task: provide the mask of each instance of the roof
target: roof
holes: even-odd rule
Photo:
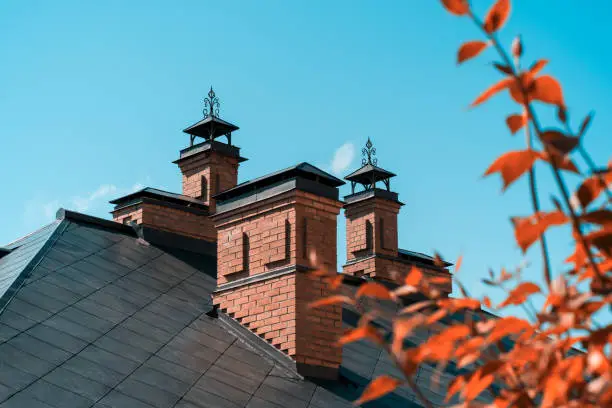
[[[238,336],[222,319],[207,316],[211,309],[211,294],[216,284],[216,259],[183,243],[173,245],[174,240],[144,241],[128,226],[61,210],[60,219],[44,229],[10,245],[14,250],[2,260],[31,251],[37,261],[16,273],[13,268],[0,268],[0,276],[18,274],[2,298],[6,304],[0,311],[0,407],[97,407],[163,408],[250,407],[349,407],[371,379],[381,373],[394,374],[392,363],[376,345],[363,341],[345,346],[339,381],[310,381],[287,369],[270,355],[281,352],[270,346],[271,352],[263,354],[257,346],[258,336]],[[365,406],[370,407],[417,406],[409,389],[398,389],[394,393]],[[355,313],[348,308],[343,311],[343,326],[352,328],[357,322]],[[433,371],[424,366],[416,379],[421,386],[427,385]],[[443,404],[443,394],[427,387],[425,392],[436,403]],[[38,252],[26,243],[38,241]],[[443,382],[453,377],[443,376]]]
[[[400,256],[408,259],[412,259],[416,260],[430,264],[434,264],[435,260],[432,256],[422,253],[403,249],[399,249],[398,252]],[[451,266],[454,264],[449,262],[443,261],[444,266]]]
[[[210,115],[205,118],[183,130],[183,132],[192,135],[201,137],[207,139],[214,138],[225,135],[240,128],[213,115]]]
[[[19,288],[19,277],[26,273],[37,265],[42,255],[42,249],[48,242],[50,237],[59,225],[59,221],[55,221],[50,224],[32,233],[9,244],[4,247],[5,250],[0,258],[0,311],[4,304],[3,299],[10,297],[12,293],[11,288]]]
[[[396,176],[395,174],[372,164],[368,163],[359,169],[348,175],[344,178],[347,180],[364,184],[371,184],[373,180],[375,182],[391,178]]]
[[[165,191],[148,187],[129,194],[110,201],[111,204],[116,204],[116,209],[130,204],[134,201],[146,197],[161,200],[166,202],[188,206],[206,210],[209,208],[202,200],[180,194]]]
[[[274,185],[279,182],[297,177],[302,177],[311,180],[315,180],[324,185],[335,188],[345,184],[345,182],[322,170],[306,162],[305,162],[274,172],[252,180],[241,183],[230,189],[224,191],[214,196],[217,201],[222,201],[234,198],[248,192]]]

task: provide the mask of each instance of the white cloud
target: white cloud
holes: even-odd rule
[[[332,172],[337,175],[343,172],[348,169],[352,162],[355,156],[355,148],[354,144],[350,142],[346,142],[335,151],[333,158],[330,165]]]
[[[105,206],[109,200],[131,193],[144,188],[143,183],[136,183],[128,188],[120,188],[113,184],[103,184],[91,192],[84,194],[74,196],[68,199],[45,199],[41,197],[29,200],[25,203],[23,215],[25,224],[30,228],[36,227],[43,223],[48,223],[54,219],[58,209],[63,208],[79,212],[87,212],[91,215],[103,217],[107,215],[109,208]]]
[[[115,194],[118,190],[116,186],[112,184],[105,184],[100,186],[94,191],[84,196],[76,196],[72,198],[71,202],[74,209],[79,212],[83,212],[88,210],[91,206],[100,200],[105,198],[112,194]]]

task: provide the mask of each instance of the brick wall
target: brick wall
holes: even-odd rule
[[[201,199],[209,206],[211,213],[215,211],[215,204],[211,197],[217,193],[236,186],[237,182],[238,168],[239,164],[237,158],[228,156],[214,151],[207,151],[192,156],[180,161],[179,165],[182,175],[183,195]],[[203,177],[206,181],[207,192],[203,198],[202,181]]]
[[[133,221],[138,224],[142,224],[143,210],[139,205],[137,206],[131,206],[121,209],[117,211],[113,211],[113,217],[114,221],[124,224],[127,223],[126,219],[129,219],[129,221]]]
[[[225,290],[220,286],[214,296],[214,303],[245,326],[291,357],[299,364],[337,369],[341,361],[341,350],[334,345],[341,333],[341,307],[335,305],[314,311],[307,308],[308,302],[331,295],[324,282],[296,269],[310,264],[308,251],[316,251],[316,261],[336,270],[336,244],[337,216],[342,203],[301,191],[292,191],[214,217],[218,233],[218,285],[230,283],[238,284],[245,278],[282,270],[283,275]]]
[[[148,202],[144,202],[120,209],[112,212],[114,221],[123,223],[126,216],[131,216],[133,220],[142,225],[164,231],[176,233],[187,236],[214,242],[217,238],[216,231],[213,223],[209,216],[205,214],[198,214]]]
[[[345,265],[343,273],[359,277],[364,276],[390,281],[397,283],[401,283],[414,264],[409,263],[398,260],[388,259],[373,256],[357,262],[353,264]],[[438,269],[432,268],[422,265],[418,265],[419,269],[427,276],[445,276],[450,278],[450,274],[446,271],[442,271]],[[452,292],[452,285],[450,281],[447,285],[438,286],[441,290],[447,293]]]
[[[373,252],[396,256],[398,249],[398,240],[397,217],[400,207],[400,203],[375,197],[354,203],[345,205],[346,224],[347,256],[347,260],[351,260],[362,256],[367,252]],[[368,241],[371,240],[372,247],[368,249]]]

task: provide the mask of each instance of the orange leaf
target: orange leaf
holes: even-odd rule
[[[604,189],[605,185],[609,184],[609,180],[604,180],[603,186],[599,177],[591,176],[583,181],[579,187],[576,193],[578,200],[583,208],[585,208],[599,196]]]
[[[494,67],[499,71],[502,73],[509,75],[512,75],[513,72],[511,68],[506,65],[501,64],[496,62],[493,62]]]
[[[489,342],[493,343],[510,334],[517,334],[522,331],[531,328],[530,323],[526,320],[515,317],[505,317],[494,321],[495,325],[488,338]]]
[[[403,319],[396,319],[393,323],[393,339],[391,351],[397,356],[399,356],[404,344],[405,337],[409,335],[415,327],[422,322],[421,316]]]
[[[524,254],[530,246],[542,236],[548,228],[554,225],[560,225],[565,224],[568,220],[567,216],[562,212],[557,210],[552,212],[540,212],[528,217],[514,219],[515,238],[519,246],[522,250]]]
[[[603,253],[608,257],[612,257],[612,227],[608,226],[602,229],[589,234],[585,237],[587,241],[592,245],[596,247]]]
[[[533,75],[529,72],[524,72],[520,74],[519,79],[512,79],[509,85],[509,91],[511,96],[514,101],[520,104],[524,104],[525,102],[525,96],[527,96],[527,100],[526,102],[530,102],[533,98],[534,82]]]
[[[513,80],[512,78],[506,78],[495,84],[482,93],[470,106],[474,107],[486,101],[493,96],[503,90],[509,87]]]
[[[452,326],[447,329],[443,331],[439,334],[440,337],[445,339],[445,341],[454,341],[466,337],[470,335],[470,330],[469,326],[462,324],[457,324],[459,325]]]
[[[466,382],[463,376],[458,376],[453,379],[448,388],[447,391],[445,402],[448,402],[454,395],[463,390],[466,384]]]
[[[525,115],[521,114],[512,114],[506,118],[506,123],[512,134],[514,134],[519,130],[526,125],[527,121]]]
[[[488,308],[492,308],[492,304],[490,298],[488,296],[484,296],[483,301],[482,303]]]
[[[564,106],[564,102],[561,87],[558,81],[549,75],[545,75],[535,79],[534,84],[534,90],[532,94],[533,99],[549,104]]]
[[[460,64],[465,61],[475,57],[485,50],[489,44],[488,42],[480,41],[470,41],[461,45],[458,51],[457,58],[457,63]]]
[[[478,299],[464,298],[459,299],[449,298],[438,300],[438,306],[442,308],[449,309],[450,312],[453,313],[457,311],[465,309],[476,310],[480,308],[480,302]]]
[[[429,325],[434,323],[445,317],[448,313],[449,312],[445,309],[439,309],[427,317],[426,323]]]
[[[379,398],[389,393],[394,391],[401,383],[399,379],[385,375],[377,378],[368,384],[364,391],[358,400],[354,401],[354,406],[360,405],[365,403]]]
[[[401,368],[405,376],[409,376],[413,375],[418,369],[420,363],[421,357],[421,351],[419,347],[415,347],[405,350],[401,358]]]
[[[582,221],[594,224],[603,225],[607,225],[612,224],[612,211],[608,210],[600,209],[602,210],[595,210],[588,213],[582,214],[580,217],[581,221]]]
[[[548,62],[548,60],[542,59],[544,60],[539,60],[532,65],[529,69],[529,72],[534,76],[540,72]]]
[[[577,147],[579,142],[579,137],[574,137],[568,136],[559,130],[551,129],[543,132],[540,136],[541,141],[552,149],[557,153],[561,155],[565,155],[569,153]]]
[[[484,28],[487,33],[491,33],[496,31],[500,29],[505,23],[508,17],[511,8],[509,0],[498,0],[491,8],[487,14],[485,20],[484,24]]]
[[[342,283],[343,281],[344,276],[341,274],[336,274],[336,276],[329,278],[328,283],[329,287],[333,290],[337,289]]]
[[[595,113],[591,112],[585,118],[581,124],[579,131],[577,135],[579,138],[582,137],[586,130],[590,124],[591,121],[594,114]]]
[[[358,298],[364,296],[376,298],[384,300],[388,300],[392,298],[389,290],[383,285],[379,283],[375,282],[367,282],[369,283],[362,284],[357,291],[355,296]]]
[[[477,397],[490,385],[491,385],[494,379],[494,374],[489,374],[481,377],[480,371],[475,372],[466,385],[464,389],[464,396],[465,400],[469,402]]]
[[[463,257],[464,256],[460,255],[456,262],[455,269],[455,274],[459,271],[462,264],[462,261]]]
[[[407,306],[399,311],[398,314],[411,313],[413,313],[421,310],[434,304],[434,302],[430,300],[425,300],[413,304],[409,306]]]
[[[545,152],[541,152],[538,158],[554,165],[561,170],[565,170],[573,172],[577,174],[581,174],[577,168],[574,164],[569,157],[561,155],[552,150],[549,155]]]
[[[413,265],[409,272],[406,276],[404,283],[406,285],[413,286],[417,286],[420,282],[423,277],[423,275],[419,268]]]
[[[529,149],[528,150],[514,151],[506,153],[499,157],[487,170],[483,176],[487,176],[496,172],[500,172],[504,183],[503,191],[523,174],[531,169],[536,159],[540,157],[540,153]]]
[[[541,290],[539,286],[531,282],[523,282],[510,292],[508,298],[503,302],[499,305],[499,309],[509,305],[519,305],[525,302],[530,295],[541,292]]]
[[[467,0],[442,0],[443,6],[451,13],[457,15],[464,15],[468,13],[469,9],[469,5]]]
[[[377,344],[382,344],[383,340],[377,330],[373,327],[369,325],[364,325],[348,331],[343,336],[339,338],[338,343],[341,347],[343,345],[361,340],[367,339]]]
[[[336,295],[323,298],[318,300],[310,303],[308,306],[310,308],[315,308],[342,303],[352,304],[354,303],[352,299],[346,296],[342,295]]]
[[[451,279],[449,276],[435,276],[428,279],[428,282],[433,285],[446,285],[450,283]]]

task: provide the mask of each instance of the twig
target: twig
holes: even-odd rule
[[[565,203],[570,214],[572,225],[578,236],[578,241],[585,251],[587,258],[597,277],[603,285],[605,280],[598,266],[595,262],[592,254],[580,229],[580,221],[573,208],[570,203],[569,193],[567,187],[553,156],[550,151],[549,147],[544,143],[544,149],[547,154],[551,158],[550,162],[556,182],[562,194]],[[486,31],[481,21],[474,15],[470,8],[469,15],[477,26],[485,35],[489,39],[511,71],[514,79],[520,88],[523,94],[527,93],[520,78],[519,74],[516,70],[511,60],[503,48],[495,35]],[[533,124],[535,132],[541,140],[542,131],[534,109],[529,102],[527,98],[523,98],[523,107],[528,111],[528,116]]]

